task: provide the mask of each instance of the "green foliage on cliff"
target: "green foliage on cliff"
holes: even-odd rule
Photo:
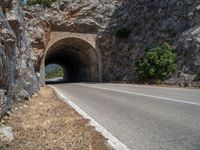
[[[42,5],[49,7],[52,5],[53,1],[54,0],[29,0],[28,3],[28,5],[43,4]]]
[[[140,79],[145,80],[154,80],[158,81],[163,80],[170,76],[175,72],[176,68],[175,59],[176,61],[176,56],[173,52],[172,45],[171,47],[168,43],[164,43],[161,47],[157,47],[149,50],[143,58],[137,62],[136,63],[136,70],[138,74]]]
[[[64,72],[62,68],[56,68],[52,70],[48,72],[47,71],[45,78],[48,79],[59,77],[63,77],[64,76]]]
[[[127,38],[131,32],[131,30],[127,28],[122,28],[118,30],[117,33],[117,37],[122,38]]]

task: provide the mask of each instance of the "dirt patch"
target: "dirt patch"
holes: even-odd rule
[[[13,128],[15,139],[10,143],[3,143],[0,148],[7,150],[70,150],[110,150],[111,148],[107,145],[107,141],[101,134],[94,130],[94,127],[88,126],[89,120],[85,119],[80,115],[76,111],[63,101],[59,100],[52,89],[48,87],[43,87],[39,93],[39,96],[34,97],[29,100],[16,104],[13,109],[9,114],[9,117],[3,119],[6,120],[5,124]]]

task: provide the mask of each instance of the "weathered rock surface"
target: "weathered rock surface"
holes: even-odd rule
[[[169,80],[165,83],[176,84],[186,84],[195,86],[199,86],[200,54],[199,44],[200,10],[200,0],[180,1],[181,0],[162,1],[155,0],[151,1],[144,0],[140,1],[134,0],[114,0],[81,0],[77,1],[69,0],[63,0],[53,4],[52,8],[44,8],[38,5],[31,7],[26,7],[25,10],[27,26],[33,40],[32,45],[34,47],[38,57],[38,63],[43,58],[45,46],[49,39],[49,35],[51,31],[62,31],[88,33],[97,33],[97,45],[102,53],[104,77],[104,81],[123,81],[132,82],[137,80],[137,76],[135,72],[135,61],[144,55],[145,49],[160,45],[161,44],[166,41],[172,44],[177,54],[177,73]],[[126,28],[130,30],[130,34],[127,38],[121,39],[116,36],[117,31],[122,28]]]
[[[0,135],[1,143],[2,141],[5,142],[11,142],[14,138],[13,132],[11,127],[8,127],[3,125],[3,126],[0,127]]]
[[[0,77],[0,104],[1,102],[0,109],[0,117],[4,114],[6,110],[8,110],[12,104],[13,100],[14,101],[26,98],[37,92],[38,88],[38,80],[35,73],[32,54],[34,55],[31,50],[31,47],[27,33],[24,25],[23,14],[18,1],[8,1],[4,0],[0,2],[0,72],[1,70]]]

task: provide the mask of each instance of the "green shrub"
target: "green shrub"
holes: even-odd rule
[[[132,31],[126,28],[122,28],[117,31],[117,36],[120,38],[127,38],[131,32]]]
[[[53,1],[54,0],[29,0],[28,3],[30,5],[41,4],[45,6],[50,7],[52,5]]]
[[[176,68],[175,59],[176,61],[176,56],[173,52],[172,48],[168,43],[164,43],[161,47],[157,47],[149,50],[143,58],[137,62],[136,63],[136,70],[138,74],[140,79],[150,80],[154,80],[158,81],[163,80],[170,76],[175,72]]]

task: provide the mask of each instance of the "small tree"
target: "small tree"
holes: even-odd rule
[[[164,43],[161,47],[157,47],[149,50],[143,58],[137,62],[136,63],[136,70],[138,74],[140,79],[150,80],[154,80],[158,81],[163,80],[168,77],[172,75],[175,72],[176,68],[175,59],[176,61],[176,56],[173,52],[172,45],[171,47],[168,43]]]

